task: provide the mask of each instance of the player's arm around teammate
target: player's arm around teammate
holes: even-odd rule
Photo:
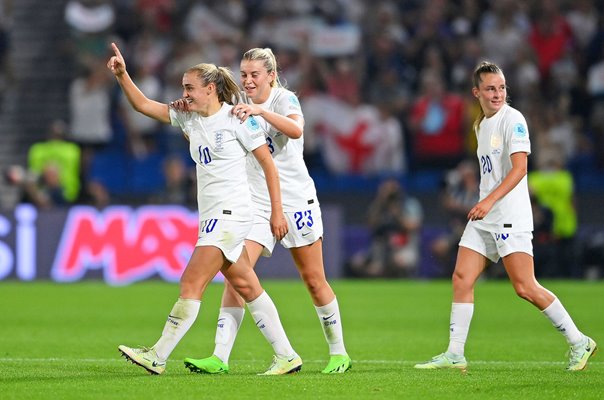
[[[287,225],[283,216],[278,173],[271,157],[262,132],[253,132],[250,128],[241,126],[230,113],[232,99],[239,97],[239,89],[229,70],[210,64],[199,64],[188,69],[183,76],[183,96],[190,111],[182,114],[170,109],[168,105],[148,99],[136,86],[127,73],[124,59],[116,44],[111,44],[115,55],[106,63],[133,107],[140,112],[159,121],[180,126],[189,140],[191,155],[197,166],[199,213],[204,219],[200,221],[199,237],[192,255],[180,280],[180,295],[169,315],[160,338],[152,348],[132,348],[122,345],[117,348],[126,358],[153,374],[164,373],[167,358],[194,322],[199,312],[200,302],[206,287],[220,270],[245,301],[254,319],[263,321],[259,328],[274,349],[276,356],[296,360],[298,370],[302,362],[291,346],[282,326],[275,306],[261,286],[255,273],[251,267],[244,246],[244,240],[251,227],[251,210],[245,168],[246,153],[252,152],[262,167],[265,175],[272,209],[271,228],[276,238],[287,234]],[[250,123],[249,127],[257,130],[259,125]]]
[[[270,49],[255,48],[246,52],[241,62],[240,82],[244,91],[245,101],[233,107],[232,111],[243,123],[252,116],[262,116],[271,126],[267,141],[280,172],[281,187],[290,231],[280,243],[289,250],[313,302],[329,348],[330,360],[323,373],[341,373],[351,368],[351,361],[344,344],[339,307],[335,294],[326,279],[323,262],[322,245],[323,230],[320,210],[313,181],[308,172],[302,157],[304,119],[299,102],[295,94],[285,89],[279,81],[275,56]],[[212,373],[228,368],[228,360],[239,328],[243,319],[243,300],[226,281],[222,300],[213,356],[202,359],[188,359],[201,372]],[[262,254],[270,256],[276,241],[268,235],[264,213],[266,195],[255,189],[260,176],[254,167],[248,169],[253,198],[257,210],[254,227],[245,242],[253,266]],[[176,102],[176,106],[187,107],[181,99]]]

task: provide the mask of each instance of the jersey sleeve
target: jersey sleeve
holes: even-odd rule
[[[186,127],[185,120],[185,116],[190,114],[189,113],[185,114],[177,111],[171,108],[169,108],[169,112],[170,120],[171,125],[177,127],[181,128],[185,137],[189,138],[189,133]]]
[[[513,114],[506,122],[504,126],[505,133],[508,143],[510,155],[519,152],[525,152],[530,155],[531,150],[528,127],[525,118],[518,112]]]
[[[243,124],[240,124],[236,130],[237,137],[247,151],[252,151],[257,148],[266,143],[266,136],[268,133],[268,125],[264,119],[250,115]]]
[[[292,92],[288,90],[283,90],[278,97],[273,111],[278,114],[285,116],[292,115],[296,115],[303,116],[301,106],[299,100],[296,95]]]

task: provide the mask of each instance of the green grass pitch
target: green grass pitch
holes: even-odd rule
[[[256,376],[270,364],[271,350],[247,313],[230,361],[231,373],[220,376],[197,375],[185,370],[182,358],[207,356],[212,352],[216,317],[223,285],[211,284],[206,292],[198,320],[173,353],[163,376],[153,376],[120,358],[116,345],[152,345],[160,335],[165,320],[178,294],[178,285],[152,281],[121,287],[110,287],[98,282],[69,284],[0,282],[0,399],[7,399],[323,399],[604,399],[604,356],[596,354],[585,371],[574,373],[564,371],[567,347],[564,339],[536,309],[517,297],[508,281],[481,281],[476,287],[476,306],[466,353],[469,363],[468,373],[448,370],[416,371],[412,365],[445,350],[447,345],[451,289],[448,281],[342,281],[332,282],[340,303],[347,348],[353,360],[353,369],[346,374],[326,376],[319,372],[327,362],[328,351],[315,311],[301,281],[265,281],[264,286],[277,305],[284,325],[294,347],[304,360],[302,372],[293,375],[272,377]],[[556,293],[582,330],[604,345],[604,282],[548,281],[544,285]]]

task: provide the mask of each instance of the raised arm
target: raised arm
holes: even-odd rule
[[[284,237],[288,230],[287,222],[283,213],[279,178],[277,169],[271,156],[268,146],[265,144],[255,149],[252,152],[262,168],[264,172],[271,202],[271,221],[270,219],[271,230],[276,239],[280,240]]]
[[[133,82],[126,69],[126,65],[123,57],[119,49],[115,43],[111,44],[114,54],[107,63],[107,66],[114,75],[116,79],[133,108],[137,111],[149,117],[164,123],[170,123],[169,109],[167,104],[161,103],[147,98]]]

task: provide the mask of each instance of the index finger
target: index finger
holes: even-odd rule
[[[123,56],[122,56],[120,51],[116,44],[113,41],[111,44],[113,50],[115,54],[118,58],[123,59]]]

